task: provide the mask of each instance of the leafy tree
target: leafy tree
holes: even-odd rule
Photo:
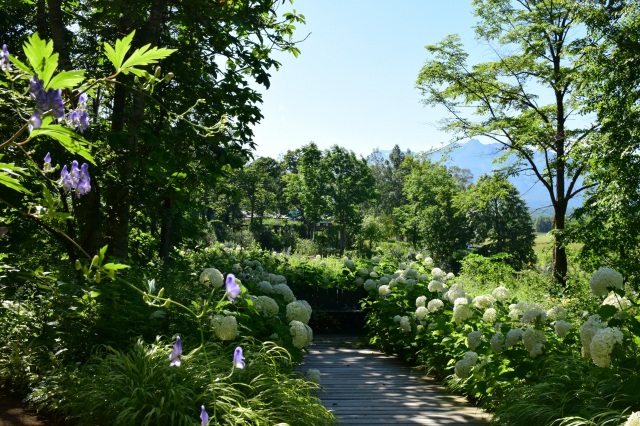
[[[456,203],[466,216],[469,227],[474,236],[472,242],[482,245],[481,252],[485,254],[509,253],[508,263],[517,270],[535,263],[535,254],[533,248],[535,241],[535,237],[531,219],[526,204],[520,196],[516,188],[505,178],[499,175],[482,175],[478,181],[457,197]]]
[[[580,126],[585,120],[577,121],[574,127],[569,119],[582,107],[577,96],[577,88],[582,79],[583,67],[577,66],[585,51],[584,27],[580,27],[584,10],[582,3],[569,0],[474,0],[475,15],[479,18],[476,30],[477,38],[491,45],[497,56],[496,60],[469,66],[467,62],[468,55],[463,49],[458,36],[450,35],[438,44],[426,46],[431,57],[422,68],[417,79],[417,87],[422,91],[425,105],[444,106],[451,116],[444,127],[461,138],[484,136],[501,143],[505,149],[505,155],[515,154],[519,161],[511,169],[512,173],[526,172],[535,175],[548,192],[554,211],[554,225],[553,274],[557,282],[565,283],[567,271],[567,258],[563,239],[568,202],[586,187],[579,185],[579,178],[585,173],[591,153],[588,140],[597,125]],[[539,167],[535,160],[536,155],[542,155],[544,167]]]
[[[323,158],[323,153],[313,142],[293,152],[289,151],[285,157],[285,170],[290,171],[283,176],[284,186],[284,193],[289,203],[299,211],[302,219],[307,226],[309,238],[313,239],[316,225],[327,212],[327,201],[325,197],[327,176],[326,171],[323,167],[319,167]]]
[[[454,202],[455,198],[461,193],[462,187],[445,166],[432,163],[428,160],[420,160],[414,159],[411,169],[405,180],[404,191],[410,203],[397,210],[397,214],[404,223],[404,228],[410,233],[414,233],[417,243],[422,244],[433,257],[442,264],[451,267],[455,266],[455,253],[466,248],[471,238],[471,234],[466,223],[466,219]]]
[[[543,233],[547,233],[553,229],[553,216],[537,216],[534,221],[534,227],[536,232]]]
[[[21,38],[48,22],[42,29],[51,32],[61,69],[84,68],[90,77],[113,74],[105,62],[95,62],[93,52],[102,50],[104,44],[135,30],[139,36],[133,39],[134,49],[149,44],[166,46],[177,51],[162,66],[173,74],[156,67],[148,67],[138,75],[121,73],[110,89],[91,92],[89,104],[94,122],[85,135],[92,143],[100,172],[92,176],[95,191],[76,204],[77,220],[74,229],[84,249],[90,253],[108,242],[110,253],[120,258],[129,256],[129,236],[132,227],[145,227],[160,239],[160,255],[166,257],[170,248],[181,240],[180,230],[190,223],[188,212],[205,210],[205,193],[214,189],[227,167],[238,168],[249,160],[254,146],[252,128],[261,119],[259,86],[269,87],[270,70],[281,65],[271,56],[275,49],[299,54],[292,36],[296,23],[304,21],[304,17],[294,13],[278,14],[281,2],[274,0],[223,2],[193,1],[176,5],[165,0],[117,2],[102,0],[74,2],[38,1],[37,19],[17,19],[1,30],[0,39],[19,43]],[[25,5],[16,1],[16,15]]]
[[[339,230],[339,249],[342,254],[346,248],[348,233],[353,234],[358,231],[363,219],[360,209],[362,204],[377,197],[374,187],[374,179],[365,159],[357,159],[354,153],[335,145],[325,152],[320,168],[327,171],[326,191],[327,207],[327,212]]]
[[[585,72],[588,76],[583,87],[585,100],[589,111],[596,113],[601,124],[600,138],[594,141],[594,156],[591,161],[590,180],[599,184],[587,193],[583,206],[575,211],[576,227],[574,238],[584,244],[580,255],[585,265],[595,269],[605,264],[614,267],[626,277],[640,277],[640,269],[636,260],[640,254],[640,205],[638,201],[640,197],[640,113],[637,90],[640,79],[637,71],[640,64],[640,44],[637,35],[640,30],[640,1],[611,1],[603,5],[594,1],[586,3],[601,7],[593,7],[588,23],[591,38],[599,41],[598,45],[588,50],[584,62]]]
[[[281,172],[281,165],[274,159],[267,157],[260,157],[236,172],[234,178],[238,189],[243,199],[245,205],[245,209],[249,212],[251,224],[257,216],[261,225],[265,212],[270,212],[274,213],[278,212],[277,199],[280,193]]]
[[[402,191],[404,180],[407,170],[402,167],[406,154],[402,152],[396,143],[386,160],[379,151],[375,150],[368,158],[368,162],[375,180],[375,187],[379,194],[379,199],[374,205],[375,214],[391,214],[395,208],[399,207],[406,201]]]

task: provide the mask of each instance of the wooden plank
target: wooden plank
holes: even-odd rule
[[[321,374],[321,388],[319,395],[324,405],[335,414],[341,425],[380,425],[384,424],[403,425],[487,425],[490,417],[481,410],[471,405],[462,397],[450,394],[434,380],[400,362],[395,358],[362,346],[360,339],[352,336],[319,336],[310,347],[301,370],[318,369]]]

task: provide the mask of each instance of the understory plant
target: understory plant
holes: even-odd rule
[[[27,399],[77,424],[116,424],[133,425],[156,424],[333,424],[333,417],[311,392],[318,386],[294,374],[294,368],[314,336],[308,322],[312,311],[306,302],[296,299],[283,276],[268,273],[257,260],[249,264],[255,269],[247,271],[230,259],[225,275],[216,268],[193,267],[187,274],[189,280],[182,285],[165,281],[163,274],[153,278],[153,269],[135,270],[108,255],[108,245],[90,254],[73,237],[71,222],[81,205],[76,201],[94,192],[90,173],[98,165],[91,144],[80,135],[91,127],[88,102],[113,85],[125,83],[115,77],[135,75],[136,90],[151,96],[154,86],[171,81],[171,74],[162,79],[160,67],[151,75],[145,68],[170,55],[174,51],[146,45],[130,53],[134,32],[110,45],[105,43],[105,64],[113,65],[115,72],[106,78],[86,79],[83,70],[58,71],[58,54],[54,52],[53,43],[32,35],[23,46],[28,65],[9,53],[7,45],[2,48],[0,92],[15,101],[20,124],[15,132],[0,144],[1,215],[10,210],[12,222],[0,228],[0,244],[19,235],[19,218],[24,217],[51,233],[66,250],[60,257],[67,264],[55,273],[41,266],[31,269],[19,260],[0,255],[0,336],[5,343],[0,350],[0,380],[28,394]],[[63,164],[50,151],[39,160],[33,155],[44,142],[56,141],[63,150],[79,158]],[[186,115],[171,115],[176,120],[184,120]],[[205,129],[216,133],[220,126]]]

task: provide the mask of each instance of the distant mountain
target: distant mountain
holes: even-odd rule
[[[515,162],[515,156],[510,156],[505,163],[494,163],[493,161],[503,153],[503,147],[500,143],[484,144],[474,138],[465,143],[460,143],[444,150],[436,151],[428,156],[433,161],[443,160],[443,164],[449,167],[454,166],[469,169],[473,175],[475,182],[482,174],[489,174]],[[534,215],[545,215],[553,213],[548,191],[531,172],[524,172],[518,176],[509,178],[521,195]],[[571,210],[580,206],[582,202],[581,196],[577,196],[569,204],[569,209]],[[541,153],[535,159],[540,169],[543,169],[544,159]],[[388,156],[391,151],[380,151],[384,156]]]

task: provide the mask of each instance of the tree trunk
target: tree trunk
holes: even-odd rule
[[[55,50],[59,55],[59,61],[58,59],[59,67],[63,70],[72,70],[69,52],[67,51],[66,34],[66,28],[63,21],[62,12],[62,0],[47,0],[49,10],[48,17],[50,24],[51,36],[53,40]]]

